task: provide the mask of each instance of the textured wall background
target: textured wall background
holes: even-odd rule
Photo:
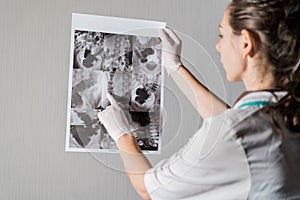
[[[82,1],[74,0],[0,0],[0,7],[1,42],[0,49],[0,89],[1,93],[0,106],[0,199],[7,200],[51,200],[56,199],[77,200],[86,199],[91,200],[98,199],[109,200],[126,199],[131,200],[139,198],[127,179],[126,174],[119,170],[123,168],[118,154],[107,154],[69,153],[64,152],[65,141],[67,98],[69,62],[71,18],[71,12],[162,21],[178,32],[183,41],[183,57],[189,69],[214,92],[231,104],[243,89],[242,84],[228,84],[226,79],[215,48],[218,38],[218,25],[226,8],[227,0],[191,0],[187,1],[177,0],[86,0]],[[201,120],[188,102],[175,86],[173,81],[165,77],[165,119],[162,154],[148,156],[154,163],[169,156],[187,142],[188,138],[201,126]]]

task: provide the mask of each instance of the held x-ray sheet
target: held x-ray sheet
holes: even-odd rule
[[[130,129],[136,138],[141,149],[146,153],[159,153],[161,148],[162,118],[163,86],[162,88],[163,73],[161,65],[161,57],[162,51],[161,40],[159,37],[159,32],[161,28],[165,27],[165,23],[152,21],[80,14],[72,14],[72,22],[70,55],[67,122],[66,139],[66,151],[79,152],[117,152],[117,148],[115,143],[109,135],[104,127],[99,121],[96,114],[111,104],[106,97],[106,93],[111,93],[119,103],[126,115],[130,125]]]

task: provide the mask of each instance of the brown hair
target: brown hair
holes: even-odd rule
[[[289,129],[295,132],[300,132],[300,62],[300,28],[299,24],[300,20],[300,0],[232,0],[229,6],[229,22],[233,30],[233,34],[240,35],[242,30],[245,29],[250,32],[255,41],[254,53],[260,51],[266,58],[269,63],[274,67],[272,71],[276,81],[276,87],[281,89],[287,91],[287,95],[281,99],[278,103],[269,107],[268,109],[272,114],[273,121],[275,121],[279,111]]]

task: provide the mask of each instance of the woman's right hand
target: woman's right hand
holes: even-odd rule
[[[182,65],[181,58],[180,60],[181,53],[181,49],[182,43],[178,36],[171,29],[167,28],[161,30],[160,36],[162,40],[162,64],[163,66],[166,70],[168,74],[169,75],[174,72],[178,70],[179,66]]]
[[[100,121],[104,126],[109,134],[114,140],[117,144],[118,139],[122,136],[126,134],[130,134],[130,129],[128,121],[122,109],[118,104],[118,103],[113,97],[111,94],[107,93],[107,97],[111,105],[106,107],[104,111],[99,112],[97,115]]]

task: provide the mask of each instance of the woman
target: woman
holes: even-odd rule
[[[180,60],[180,41],[172,31],[168,29],[164,30],[162,37],[164,49],[163,59],[166,70],[184,92],[186,87],[191,87],[196,98],[185,93],[200,114],[205,119],[200,130],[196,132],[188,144],[170,158],[162,161],[153,167],[143,155],[137,146],[134,138],[130,133],[127,121],[117,103],[109,94],[108,98],[113,105],[97,115],[118,145],[128,176],[137,192],[145,199],[296,199],[300,198],[299,186],[300,182],[300,82],[299,62],[300,56],[300,32],[298,23],[300,18],[300,0],[232,0],[227,9],[220,25],[220,40],[216,47],[221,55],[221,60],[229,81],[244,81],[247,91],[241,95],[232,108],[227,109],[227,105],[213,95],[202,85],[185,69]]]

